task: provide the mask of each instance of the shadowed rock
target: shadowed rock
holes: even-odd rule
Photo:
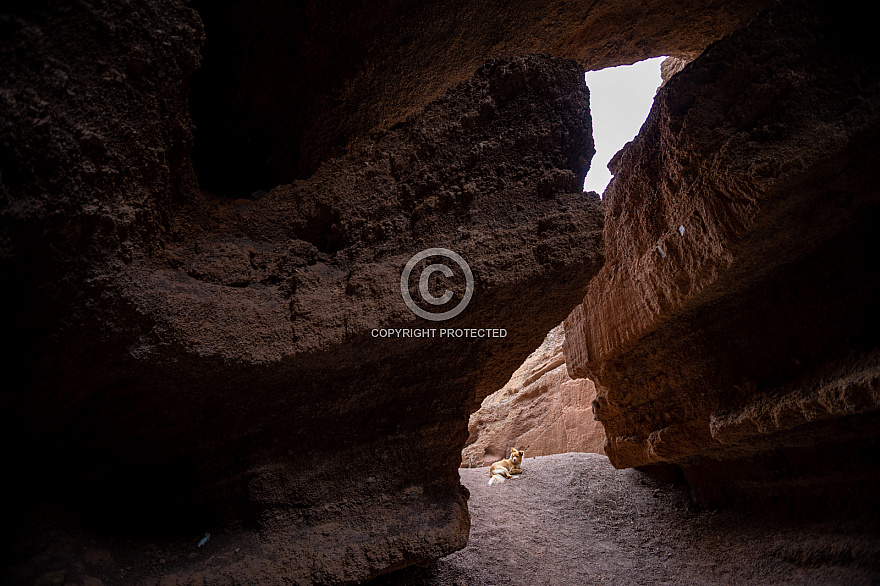
[[[582,304],[566,320],[565,358],[572,376],[590,376],[600,388],[595,410],[608,435],[606,452],[616,467],[671,463],[680,464],[702,503],[742,502],[796,496],[828,496],[824,504],[858,509],[876,498],[880,406],[878,302],[878,164],[880,160],[880,72],[850,14],[812,4],[790,2],[767,11],[743,29],[718,42],[665,83],[639,136],[621,152],[615,177],[605,193],[608,262],[592,282]],[[827,511],[817,501],[813,512]]]
[[[651,57],[671,55],[692,59],[709,44],[748,22],[769,0],[685,0],[645,3],[640,0],[556,1],[519,0],[507,4],[459,1],[442,4],[393,0],[306,2],[283,3],[272,0],[240,0],[222,3],[198,0],[192,3],[204,19],[206,32],[205,64],[193,81],[192,112],[198,129],[194,161],[203,188],[236,198],[311,174],[323,162],[359,146],[375,132],[395,125],[442,95],[448,88],[465,80],[488,59],[542,53],[575,60],[589,70],[632,63]]]
[[[41,74],[10,58],[18,93],[5,101],[4,145],[16,144],[16,158],[4,159],[4,281],[23,285],[17,313],[3,318],[18,385],[3,396],[3,432],[20,447],[12,464],[24,480],[17,488],[25,528],[30,504],[48,501],[109,540],[102,544],[115,556],[126,555],[125,539],[196,541],[210,529],[211,558],[188,558],[160,569],[165,583],[351,582],[414,563],[426,563],[465,545],[470,521],[457,473],[469,412],[501,385],[579,298],[602,262],[601,201],[580,191],[593,151],[584,72],[576,63],[542,56],[493,61],[406,122],[319,169],[309,180],[278,187],[257,200],[233,200],[195,191],[186,154],[190,139],[183,82],[192,68],[199,30],[177,37],[191,12],[172,2],[161,17],[134,1],[114,13],[79,6],[63,20],[36,10],[15,19],[12,36],[21,52],[37,51],[77,75],[73,93],[51,89]],[[401,270],[413,254],[430,247],[451,248],[468,262],[475,282],[473,298],[463,314],[443,323],[416,318],[401,298]],[[75,31],[112,29],[130,9],[153,18],[131,31],[160,46],[142,65],[112,33],[95,39],[103,64],[89,66],[91,45]],[[374,338],[379,328],[499,328],[503,338]],[[129,65],[139,72],[138,107],[126,107],[125,85],[114,85]],[[457,272],[452,278],[432,277],[428,285],[435,296],[463,281]],[[57,175],[30,174],[29,167],[51,166],[58,151],[67,159]],[[162,53],[189,60],[187,69],[159,68]],[[44,108],[49,130],[33,121],[32,109]],[[135,582],[153,570],[136,567],[123,581]],[[63,219],[39,208],[65,202]],[[78,140],[70,126],[87,121],[91,129]],[[415,299],[421,263],[409,285]]]

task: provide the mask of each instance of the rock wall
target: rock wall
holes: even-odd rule
[[[542,343],[513,374],[505,386],[484,399],[479,409],[470,415],[468,427],[469,436],[462,452],[462,467],[476,467],[488,465],[509,455],[510,447],[525,449],[528,457],[574,452],[604,453],[605,434],[601,425],[592,414],[592,402],[596,396],[595,385],[588,379],[571,379],[568,374],[563,355],[564,330],[561,324],[549,332]]]
[[[0,326],[5,383],[0,398],[0,436],[9,449],[3,571],[18,582],[117,583],[346,583],[433,559],[463,546],[468,532],[467,497],[457,477],[468,414],[499,387],[572,307],[585,300],[565,323],[568,372],[598,381],[596,411],[609,436],[607,452],[617,466],[680,464],[702,503],[819,493],[860,506],[877,486],[877,351],[878,77],[867,16],[819,5],[786,2],[718,42],[667,82],[641,135],[620,155],[606,205],[579,191],[592,154],[587,94],[579,64],[550,57],[485,58],[543,50],[596,68],[666,53],[691,58],[709,42],[743,25],[765,2],[678,3],[645,9],[638,3],[444,7],[333,3],[197,5],[227,54],[211,57],[190,103],[201,127],[203,186],[252,198],[233,199],[198,190],[190,158],[194,135],[186,100],[204,34],[198,14],[175,0],[84,1],[68,4],[13,2],[0,17],[0,276],[6,287]],[[471,264],[476,292],[465,313],[439,327],[505,329],[504,338],[376,338],[373,329],[434,327],[411,314],[401,299],[400,272],[412,254],[435,245],[452,248]],[[602,215],[612,261],[592,280],[604,260]],[[301,174],[310,178],[278,187],[274,180]],[[193,548],[211,530],[210,550]]]
[[[814,512],[827,512],[826,507],[852,507],[861,514],[876,503],[880,348],[876,303],[880,292],[877,221],[880,212],[877,169],[880,157],[880,76],[860,17],[820,3],[786,2],[767,11],[744,28],[714,44],[661,88],[641,133],[618,157],[617,173],[605,193],[607,263],[591,284],[582,304],[566,320],[565,360],[572,376],[589,376],[599,386],[595,410],[608,435],[607,454],[617,468],[673,462],[683,469],[699,502],[711,504],[770,500],[784,507],[808,500]]]
[[[2,327],[7,384],[0,403],[3,439],[16,447],[7,464],[16,479],[9,522],[14,544],[2,566],[20,582],[32,583],[48,570],[65,569],[67,582],[100,579],[107,583],[349,583],[412,564],[424,564],[465,545],[470,521],[457,471],[469,412],[500,386],[580,298],[603,261],[601,201],[580,191],[593,151],[584,72],[576,63],[543,56],[492,61],[409,120],[363,144],[361,150],[323,166],[310,179],[276,187],[258,201],[227,199],[196,190],[188,157],[191,139],[186,107],[186,80],[196,65],[201,32],[196,14],[176,2],[131,1],[111,8],[86,2],[59,12],[28,6],[4,21],[3,93],[2,282],[17,284],[12,312],[4,312]],[[453,249],[468,262],[474,278],[474,297],[462,315],[445,322],[426,321],[411,313],[401,296],[401,270],[413,254],[437,245]],[[379,328],[503,328],[506,336],[493,338],[376,338]],[[108,553],[103,558],[134,562],[95,568],[72,535]],[[162,565],[143,563],[142,548],[164,552]],[[462,278],[429,280],[435,296]],[[214,535],[205,550],[193,546],[207,530]]]
[[[577,60],[586,69],[597,69],[664,55],[693,58],[711,42],[743,25],[770,1],[685,0],[646,4],[639,0],[602,0],[597,2],[517,0],[506,4],[457,1],[441,4],[404,1],[339,1],[282,3],[272,0],[240,0],[222,3],[200,0],[192,3],[204,20],[206,29],[205,64],[193,81],[192,111],[198,130],[194,161],[203,188],[237,198],[312,174],[319,164],[358,145],[376,131],[390,128],[441,96],[446,89],[467,79],[486,59],[540,53]]]

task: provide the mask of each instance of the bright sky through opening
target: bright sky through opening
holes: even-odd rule
[[[587,72],[585,76],[590,93],[590,104],[596,153],[593,158],[584,186],[584,191],[596,191],[601,195],[611,178],[607,165],[613,155],[638,133],[650,110],[656,90],[661,83],[660,64],[666,57],[657,57],[629,65]]]

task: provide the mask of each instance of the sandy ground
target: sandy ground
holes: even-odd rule
[[[692,505],[685,485],[668,485],[636,470],[615,470],[604,456],[574,453],[525,459],[523,476],[489,488],[487,469],[461,469],[461,481],[471,492],[469,503],[473,523],[468,547],[427,568],[412,568],[372,581],[371,585],[405,586],[414,585],[459,586],[481,584],[544,585],[625,584],[661,585],[702,584],[823,584],[880,584],[880,540],[875,527],[859,527],[860,523],[793,525],[766,515],[754,516],[728,511],[709,511]]]

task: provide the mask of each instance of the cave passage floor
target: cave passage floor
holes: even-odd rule
[[[371,581],[371,585],[417,585],[458,586],[482,584],[540,585],[627,584],[651,585],[670,584],[799,584],[880,584],[880,539],[866,522],[795,524],[769,515],[707,510],[692,504],[686,484],[667,484],[634,469],[615,470],[606,457],[594,454],[571,453],[525,459],[522,477],[489,487],[487,469],[460,469],[461,483],[469,489],[472,526],[468,546],[428,568],[411,568]]]

